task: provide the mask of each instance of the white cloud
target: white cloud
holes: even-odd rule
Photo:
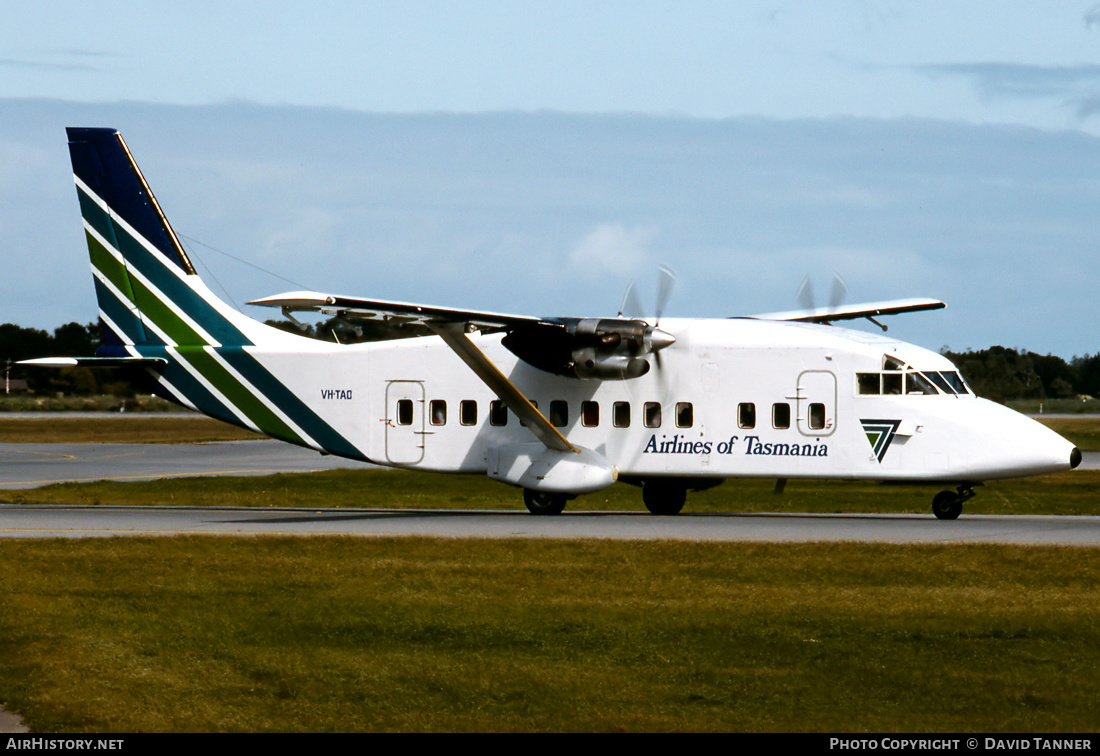
[[[656,236],[656,230],[651,227],[638,226],[628,227],[620,222],[606,222],[600,224],[590,233],[578,242],[570,254],[569,261],[574,268],[587,274],[590,279],[601,279],[610,274],[620,278],[628,277],[654,264],[649,245]]]

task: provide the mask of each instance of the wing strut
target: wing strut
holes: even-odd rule
[[[507,408],[520,418],[541,442],[548,448],[556,451],[581,453],[541,413],[526,397],[488,358],[465,334],[465,324],[453,322],[434,322],[429,320],[424,324],[440,337],[503,402]]]

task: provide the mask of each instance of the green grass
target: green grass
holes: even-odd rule
[[[1061,418],[1039,417],[1039,421],[1067,439],[1083,450],[1100,451],[1100,421],[1092,418]]]
[[[33,489],[0,491],[0,502],[27,504],[223,506],[324,508],[329,507],[459,509],[523,509],[520,491],[480,476],[449,475],[382,469],[369,469],[248,477],[175,478],[144,482],[102,482],[57,484]],[[790,481],[781,496],[773,494],[774,480],[731,480],[714,489],[689,494],[685,512],[746,512],[929,513],[933,495],[943,486],[893,486],[868,482]],[[1078,471],[1015,481],[997,481],[976,489],[978,495],[964,506],[964,513],[1100,515],[1100,471]],[[639,489],[619,483],[606,491],[581,497],[569,503],[567,511],[643,510]]]
[[[0,413],[21,412],[119,412],[123,409],[126,413],[165,412],[181,412],[180,406],[161,398],[149,395],[125,398],[108,395],[76,396],[62,395],[53,396],[25,394],[13,394],[7,395],[0,393]]]
[[[1006,406],[1026,414],[1053,413],[1066,413],[1070,414],[1085,413],[1100,413],[1100,400],[1092,397],[1088,397],[1083,400],[1079,398],[1045,399],[1025,399],[1009,400],[1005,402]]]
[[[254,432],[198,415],[191,417],[168,417],[152,413],[130,414],[89,414],[84,417],[58,417],[43,411],[34,417],[24,418],[11,418],[0,415],[0,440],[4,443],[200,443],[205,442],[258,439],[263,437]]]
[[[1095,730],[1100,693],[1100,550],[995,546],[776,545],[508,540],[188,537],[0,542],[4,611],[0,613],[0,697],[40,732],[222,731],[608,731],[1083,732]]]
[[[0,541],[0,699],[37,732],[230,731],[647,731],[1092,732],[1100,699],[1100,550],[1050,547],[732,544],[609,541],[190,537]],[[0,493],[5,502],[520,509],[519,492],[479,476],[449,476],[386,470],[345,470],[314,474],[61,485]],[[742,480],[690,495],[687,511],[927,512],[934,488],[794,480],[776,497],[772,481]],[[1100,472],[1079,470],[1054,476],[989,484],[966,506],[965,513],[1097,514]],[[621,485],[571,502],[570,509],[642,509],[638,489]]]

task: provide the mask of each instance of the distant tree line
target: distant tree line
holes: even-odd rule
[[[996,346],[984,350],[955,352],[945,346],[940,352],[955,364],[978,395],[1000,402],[1018,399],[1068,398],[1083,395],[1100,397],[1100,353],[1065,360],[1060,357]],[[0,323],[0,367],[10,371],[10,379],[25,380],[28,389],[37,393],[58,393],[78,395],[105,394],[126,397],[148,390],[142,371],[73,369],[62,370],[30,369],[14,365],[17,361],[36,357],[93,355],[103,341],[98,323],[81,324],[73,322],[57,327],[53,332]],[[272,319],[267,324],[289,332],[323,340],[347,343],[383,340],[428,334],[425,328],[373,321],[353,324],[334,318],[312,325]]]
[[[72,322],[55,329],[52,334],[44,330],[23,327],[8,323],[0,324],[0,366],[6,373],[4,378],[15,382],[17,390],[28,390],[37,393],[76,395],[112,394],[123,397],[135,394],[134,381],[114,370],[106,371],[77,368],[62,370],[26,368],[14,364],[20,360],[42,357],[65,356],[92,356],[101,343],[101,332],[97,323],[83,324]]]
[[[288,332],[326,341],[345,344],[406,338],[432,334],[426,327],[402,323],[398,320],[388,322],[380,321],[363,321],[354,323],[338,318],[333,318],[314,324],[294,322],[287,320],[266,320],[266,324]]]
[[[20,360],[43,357],[66,356],[76,357],[93,356],[103,340],[98,323],[83,324],[72,322],[56,328],[53,332],[10,324],[0,324],[0,367],[6,374],[0,378],[14,381],[16,391],[30,391],[36,394],[58,394],[84,396],[105,394],[125,398],[152,391],[143,369],[92,369],[86,368],[48,369],[23,367],[15,364]],[[285,320],[267,321],[267,324],[289,332],[331,342],[352,343],[408,337],[429,334],[428,329],[381,322],[350,323],[334,318],[315,324],[299,324]],[[5,384],[0,382],[0,393]]]
[[[1066,398],[1085,395],[1095,397],[1100,396],[1100,354],[1072,358],[1068,362],[1060,357],[995,346],[981,351],[954,352],[945,346],[940,352],[955,364],[978,395],[1000,402],[1018,399],[1043,399]]]

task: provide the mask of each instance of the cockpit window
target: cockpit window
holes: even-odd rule
[[[935,395],[939,393],[930,381],[922,373],[914,371],[910,371],[906,373],[906,394],[913,394]]]
[[[929,371],[924,374],[933,381],[944,393],[951,394],[956,394],[956,392],[941,372]]]
[[[882,393],[888,395],[898,395],[902,394],[903,382],[903,374],[899,372],[893,373],[882,373]]]
[[[966,394],[970,393],[965,383],[959,374],[954,371],[942,371],[941,374],[955,392],[959,394]]]
[[[856,387],[859,395],[936,395],[941,393],[949,395],[967,395],[971,393],[960,375],[954,371],[920,371],[909,368],[899,371],[884,371],[880,373],[856,373]]]
[[[856,379],[858,395],[936,395],[941,393],[951,395],[959,394],[964,395],[971,393],[961,376],[955,371],[921,371],[890,355],[883,355],[882,372],[856,373]]]

